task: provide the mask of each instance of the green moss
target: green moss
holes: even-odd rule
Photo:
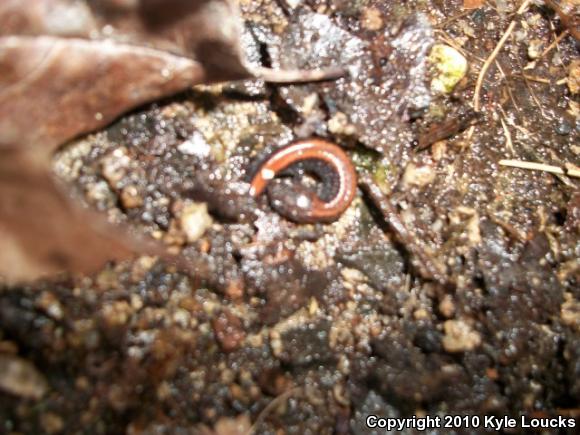
[[[397,169],[392,165],[378,153],[370,150],[359,148],[351,153],[351,158],[359,174],[361,173],[370,174],[373,179],[385,193],[390,191],[390,186],[388,180],[388,175]]]

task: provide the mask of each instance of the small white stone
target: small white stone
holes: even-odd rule
[[[12,355],[4,355],[0,354],[0,390],[22,398],[39,399],[46,393],[48,386],[44,376],[39,372],[33,364],[26,360]]]
[[[213,223],[213,220],[209,214],[206,203],[197,203],[193,202],[184,206],[184,207],[181,211],[179,220],[181,228],[185,234],[187,239],[191,243],[197,241]]]
[[[531,60],[534,60],[540,57],[540,56],[543,51],[543,41],[538,39],[534,39],[529,42],[529,43],[527,52],[528,56]]]
[[[199,157],[204,158],[209,156],[211,152],[211,147],[206,141],[202,134],[196,131],[189,139],[181,143],[177,148],[181,153],[189,155],[193,155]]]
[[[462,320],[449,320],[444,323],[444,328],[445,334],[442,341],[443,346],[447,352],[452,352],[450,353],[469,351],[478,347],[481,343],[481,337],[479,333],[473,330],[469,324]]]
[[[436,173],[435,168],[429,165],[421,166],[417,166],[413,163],[409,163],[406,168],[403,177],[403,183],[406,187],[415,186],[421,187],[425,186],[429,184],[436,178]]]

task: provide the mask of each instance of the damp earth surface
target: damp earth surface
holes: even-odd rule
[[[501,159],[524,160],[559,166],[579,164],[578,43],[570,35],[558,38],[566,29],[551,9],[534,2],[517,20],[516,28],[493,62],[480,90],[481,113],[472,111],[476,82],[482,67],[515,16],[516,2],[493,2],[467,11],[461,1],[361,2],[240,0],[245,25],[244,50],[254,64],[292,70],[345,65],[349,75],[334,81],[282,87],[255,81],[203,86],[132,112],[104,129],[65,146],[54,159],[55,172],[91,206],[113,221],[159,241],[182,260],[174,263],[147,256],[108,266],[93,276],[65,276],[27,286],[0,288],[0,433],[182,434],[215,433],[372,434],[363,422],[368,414],[390,417],[458,414],[580,417],[580,183],[571,176],[500,166]],[[329,140],[345,148],[355,165],[361,186],[351,206],[337,221],[327,224],[296,224],[274,212],[266,196],[250,197],[248,181],[268,154],[293,140],[315,136]],[[387,213],[367,187],[376,187],[388,205]],[[316,188],[316,180],[304,176],[306,187]],[[445,65],[445,53],[451,53],[453,66]]]

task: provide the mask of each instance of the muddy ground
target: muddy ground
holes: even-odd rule
[[[553,41],[566,30],[557,15],[539,2],[517,17],[515,2],[489,2],[480,8],[464,11],[462,1],[292,1],[240,1],[246,25],[244,44],[247,56],[257,64],[289,69],[349,65],[349,76],[336,81],[304,85],[277,86],[253,82],[206,86],[135,111],[105,129],[65,147],[54,161],[57,173],[99,211],[161,241],[186,259],[189,270],[149,257],[109,266],[94,276],[66,276],[24,287],[0,289],[0,377],[13,393],[0,392],[0,433],[172,434],[178,433],[365,434],[364,419],[371,412],[385,417],[450,414],[580,417],[580,182],[571,176],[499,166],[500,159],[526,160],[559,166],[580,163],[579,97],[572,92],[579,43],[568,35]],[[390,216],[364,188],[347,211],[335,223],[298,225],[275,213],[265,196],[254,199],[247,194],[249,176],[263,156],[294,139],[315,136],[326,138],[347,149],[362,182],[378,187],[392,208]],[[469,70],[451,92],[433,93],[429,84],[438,71],[428,57],[433,44],[451,45],[468,60]],[[488,71],[481,92],[481,114],[472,114],[474,94],[480,70],[515,17],[517,25]],[[397,218],[407,232],[392,225]]]

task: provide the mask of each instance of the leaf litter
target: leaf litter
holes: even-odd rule
[[[496,9],[487,4],[467,13],[454,2],[337,4],[256,1],[240,3],[245,22],[243,48],[247,57],[273,67],[307,68],[343,64],[345,56],[362,66],[347,79],[307,86],[276,86],[245,82],[201,87],[135,111],[61,149],[56,158],[58,174],[93,206],[112,220],[158,240],[159,244],[187,259],[190,272],[179,272],[174,266],[150,256],[111,265],[92,276],[77,276],[2,290],[0,308],[3,351],[26,355],[44,373],[50,392],[30,407],[17,400],[0,410],[9,427],[30,434],[42,426],[80,431],[88,424],[96,433],[198,432],[233,427],[269,434],[281,429],[298,433],[368,433],[362,424],[369,413],[392,417],[422,413],[534,413],[574,415],[579,405],[577,333],[579,205],[575,181],[535,171],[500,167],[503,159],[530,161],[562,167],[577,160],[576,99],[563,81],[578,50],[551,9],[532,4],[521,16],[483,79],[480,92],[482,113],[469,140],[460,118],[469,111],[480,70],[509,27],[521,3],[504,2]],[[362,193],[337,223],[299,227],[274,214],[265,198],[249,199],[244,189],[248,168],[274,148],[312,133],[334,140],[348,150],[360,174],[370,178],[375,196],[388,201],[386,210],[403,231],[398,233],[370,196]],[[431,95],[427,85],[433,71],[423,62],[426,47],[393,43],[398,37],[420,34],[435,42],[450,44],[469,61],[469,72],[450,95]],[[205,216],[198,204],[206,204],[212,222],[201,236],[187,237],[184,215]],[[540,39],[553,50],[533,62],[526,57],[529,38]],[[559,78],[545,82],[525,80],[524,76]],[[417,60],[422,78],[408,75]],[[428,274],[434,258],[438,280]],[[430,145],[416,151],[412,141]],[[412,95],[426,98],[422,107]],[[87,397],[97,397],[86,410]],[[316,22],[326,30],[317,35]]]

